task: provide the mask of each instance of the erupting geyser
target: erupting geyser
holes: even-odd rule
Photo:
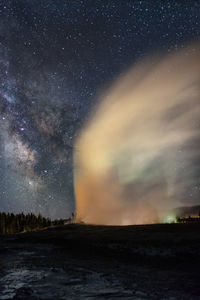
[[[76,142],[74,156],[75,172],[74,176],[77,212],[77,221],[83,221],[87,223],[104,224],[134,224],[155,223],[161,221],[165,211],[188,201],[188,191],[197,171],[197,161],[199,157],[200,133],[200,44],[175,53],[157,58],[153,57],[133,67],[126,75],[119,79],[103,98],[99,101],[96,109],[80,134]]]

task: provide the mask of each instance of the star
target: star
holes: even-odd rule
[[[39,209],[44,216],[55,218],[67,218],[75,208],[75,201],[73,179],[74,166],[73,161],[76,140],[94,112],[100,95],[106,93],[113,82],[139,61],[153,53],[177,52],[189,42],[198,40],[200,35],[199,19],[200,5],[197,1],[191,0],[190,5],[169,1],[132,1],[124,0],[122,5],[121,1],[75,1],[41,1],[36,5],[31,1],[14,1],[9,0],[0,5],[0,32],[1,36],[0,49],[0,189],[1,198],[0,210],[16,212],[20,210],[26,212],[32,211],[37,214]],[[198,180],[198,171],[190,183],[193,187]],[[191,201],[197,202],[199,197],[199,189]],[[184,163],[184,174],[187,173],[187,166],[182,159],[181,167]],[[181,152],[175,151],[183,157],[186,149]],[[178,171],[179,167],[173,166]]]

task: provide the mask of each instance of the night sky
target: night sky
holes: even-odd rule
[[[61,217],[67,218],[74,210],[75,204],[73,188],[73,163],[72,159],[73,141],[94,107],[98,94],[112,83],[114,79],[131,67],[134,63],[152,53],[175,51],[190,42],[198,41],[200,37],[200,3],[196,1],[138,1],[118,0],[114,1],[48,0],[12,0],[0,1],[0,210],[17,212],[21,211],[28,212],[41,213],[52,218]],[[188,191],[188,197],[196,199],[200,193],[200,184],[194,183]]]

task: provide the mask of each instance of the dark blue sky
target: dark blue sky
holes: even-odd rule
[[[73,140],[95,103],[97,94],[111,83],[114,79],[140,59],[152,53],[175,50],[182,47],[191,41],[199,40],[200,34],[200,3],[196,1],[102,1],[66,1],[34,0],[30,1],[16,0],[1,1],[0,8],[0,108],[1,112],[0,129],[1,144],[0,149],[0,210],[13,211],[40,211],[45,214],[54,217],[67,217],[74,209],[72,166],[72,158]]]

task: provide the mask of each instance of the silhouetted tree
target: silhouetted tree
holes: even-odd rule
[[[33,230],[36,229],[40,229],[46,227],[48,227],[54,225],[63,225],[65,221],[61,219],[59,220],[52,221],[48,218],[43,217],[40,213],[36,217],[33,213],[29,213],[25,216],[24,213],[17,214],[15,215],[12,213],[8,213],[0,212],[0,234],[11,234],[16,233]]]

